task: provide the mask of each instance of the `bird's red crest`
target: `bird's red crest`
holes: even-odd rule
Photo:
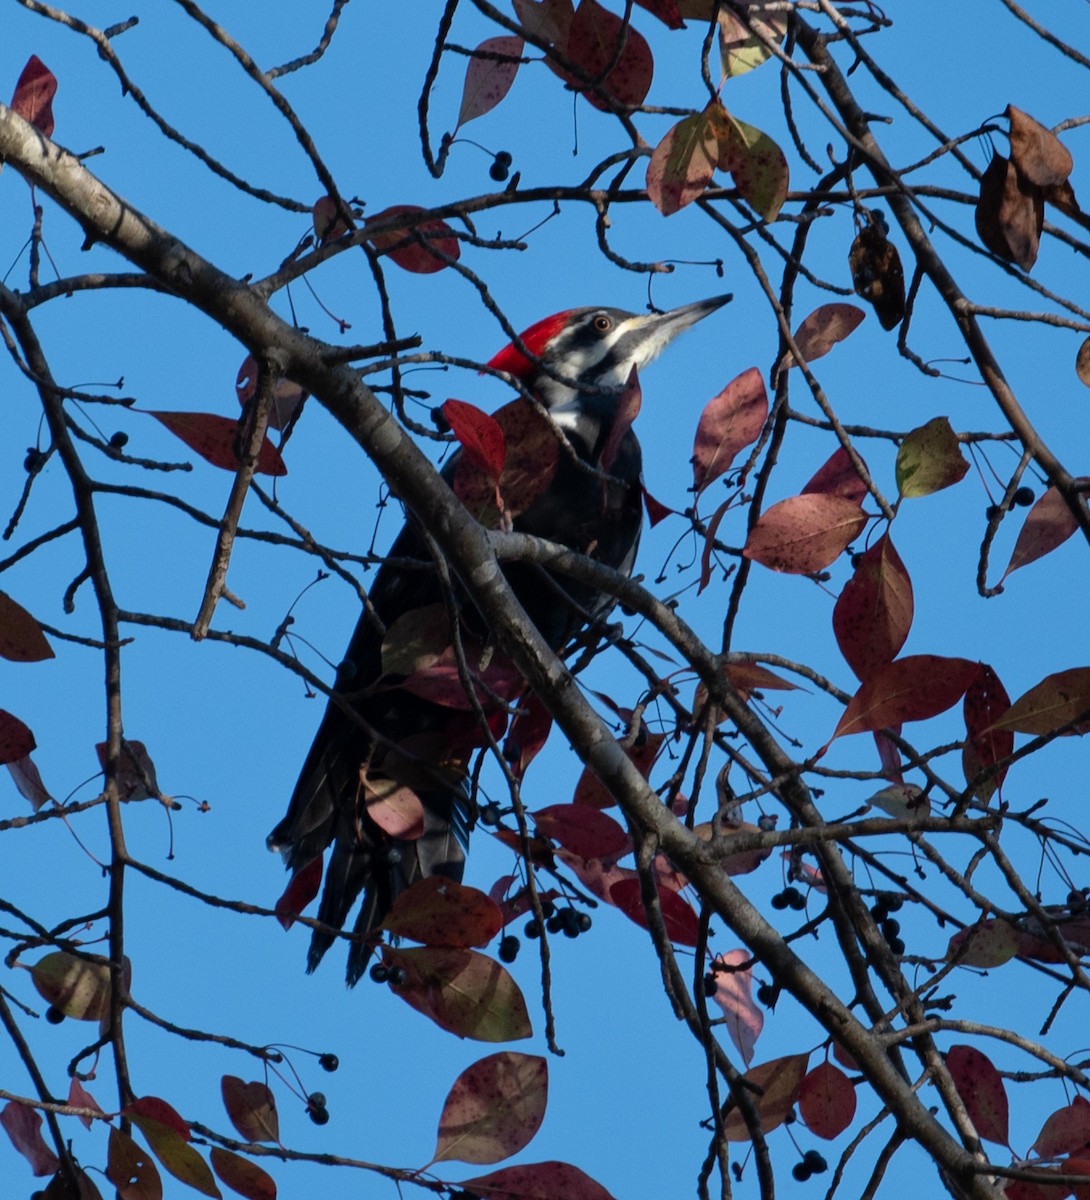
[[[565,310],[539,320],[520,334],[522,342],[533,355],[539,357],[543,354],[551,339],[563,328],[570,316],[572,310]],[[530,377],[536,368],[535,364],[511,342],[490,360],[487,365],[491,368],[507,372],[516,377],[524,380]]]

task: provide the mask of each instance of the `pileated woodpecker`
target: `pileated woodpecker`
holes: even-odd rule
[[[404,614],[444,603],[444,589],[420,532],[410,517],[377,575],[339,671],[336,686],[283,818],[267,839],[270,849],[281,851],[287,868],[297,873],[311,866],[333,843],[317,919],[340,930],[361,891],[365,896],[354,926],[346,974],[350,985],[358,981],[374,948],[374,933],[400,892],[419,879],[436,874],[461,879],[472,808],[465,774],[470,749],[482,743],[477,715],[402,688],[382,670],[383,632]],[[582,463],[562,452],[548,486],[513,520],[513,528],[572,548],[625,573],[631,572],[642,523],[641,450],[632,429],[609,439],[619,401],[633,369],[645,366],[677,335],[731,299],[724,295],[661,313],[635,314],[612,308],[578,308],[546,317],[520,335],[524,350],[511,343],[487,364],[512,376],[544,406]],[[607,613],[612,601],[584,586],[555,579],[531,564],[512,564],[504,571],[518,598],[549,644],[557,651],[589,621]],[[405,783],[419,796],[424,812],[422,835],[405,841],[383,831],[367,811],[384,782],[387,788]],[[458,622],[467,638],[488,641],[480,616],[462,595]],[[308,971],[314,970],[335,936],[316,929],[308,952]],[[449,483],[454,479],[460,455],[455,455],[442,472]]]

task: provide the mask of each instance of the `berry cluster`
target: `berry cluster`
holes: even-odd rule
[[[377,983],[388,983],[393,987],[404,985],[407,980],[407,974],[401,966],[389,966],[385,963],[379,962],[371,966],[369,974],[371,979]]]
[[[801,1161],[792,1168],[792,1177],[799,1182],[805,1182],[815,1175],[823,1174],[829,1168],[825,1159],[817,1150],[811,1149],[804,1153]]]
[[[504,149],[495,154],[494,159],[490,167],[489,172],[491,179],[497,182],[503,182],[508,178],[513,159],[512,155]]]
[[[788,886],[772,897],[770,902],[773,908],[777,910],[790,909],[794,911],[803,911],[806,907],[806,899],[799,889],[793,886]]]
[[[307,1115],[314,1124],[321,1126],[327,1124],[330,1118],[327,1106],[327,1100],[324,1093],[316,1091],[308,1095],[306,1109]]]
[[[899,911],[903,905],[903,901],[899,896],[888,894],[880,894],[870,911],[875,922],[878,926],[892,953],[897,956],[904,954],[906,945],[900,936],[901,927],[899,922],[891,917],[892,913]]]

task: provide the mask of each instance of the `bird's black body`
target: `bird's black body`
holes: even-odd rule
[[[333,844],[317,918],[334,929],[341,928],[361,891],[365,893],[349,953],[348,982],[357,982],[373,949],[373,933],[400,892],[418,879],[440,874],[460,880],[468,841],[470,804],[465,774],[469,748],[482,743],[474,712],[435,703],[396,686],[398,679],[382,678],[382,633],[405,614],[445,602],[443,584],[418,529],[410,519],[395,541],[368,594],[373,612],[361,615],[338,675],[335,698],[329,703],[284,817],[267,839],[293,872],[303,869]],[[514,519],[513,528],[564,545],[625,573],[631,569],[642,523],[641,452],[630,428],[610,445],[608,464],[601,460],[631,368],[643,365],[675,334],[724,302],[718,298],[669,313],[638,317],[612,309],[585,309],[546,319],[522,335],[531,358],[511,345],[489,364],[515,375],[548,409],[584,467],[562,452],[547,487]],[[584,585],[554,579],[534,564],[514,563],[504,573],[527,613],[552,648],[558,650],[592,618],[608,610],[611,602]],[[412,788],[425,809],[422,837],[399,841],[381,830],[369,816],[359,773],[365,763],[368,780],[391,778]],[[468,600],[458,593],[460,627],[467,640],[486,644],[488,631]],[[314,931],[307,965],[312,971],[333,940],[333,934]],[[455,455],[442,474],[452,483],[459,463]]]

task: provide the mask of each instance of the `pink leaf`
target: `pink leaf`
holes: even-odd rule
[[[524,45],[522,37],[503,36],[486,39],[478,46],[468,63],[457,127],[483,115],[498,105],[509,92],[519,67]]]
[[[846,450],[841,445],[829,458],[801,490],[803,494],[818,493],[838,495],[861,504],[868,494],[866,485],[857,473],[854,465]]]
[[[1004,580],[1014,571],[1048,554],[1071,537],[1077,528],[1077,521],[1069,506],[1055,487],[1048,487],[1032,506],[1018,535],[1012,555],[1000,582]]]
[[[0,1123],[8,1135],[15,1149],[28,1161],[35,1176],[51,1175],[59,1170],[60,1164],[56,1155],[46,1144],[41,1136],[42,1116],[35,1110],[14,1101],[10,1101],[0,1112]]]
[[[1032,1148],[1035,1153],[1044,1159],[1083,1150],[1090,1141],[1090,1102],[1077,1094],[1071,1103],[1053,1112],[1046,1120]]]
[[[539,1163],[510,1166],[485,1175],[464,1181],[460,1186],[489,1200],[613,1200],[611,1194],[599,1184],[574,1166],[557,1160]]]
[[[865,527],[868,520],[857,504],[840,496],[824,494],[809,494],[789,497],[766,510],[750,531],[743,551],[744,555],[773,570],[797,574],[813,574],[828,567]]]
[[[729,469],[736,455],[759,437],[768,415],[768,399],[763,379],[757,368],[751,367],[733,380],[708,403],[701,415],[695,436],[693,452],[694,490],[698,493]]]
[[[794,339],[801,354],[810,363],[827,354],[834,345],[848,337],[865,318],[865,312],[857,306],[840,302],[822,305],[807,316],[795,332]],[[789,351],[783,360],[787,367],[796,365],[794,357]]]
[[[808,1129],[817,1136],[829,1140],[835,1138],[850,1125],[856,1111],[856,1089],[841,1069],[829,1062],[822,1062],[806,1074],[801,1084],[798,1098],[800,1114]]]
[[[44,805],[52,799],[42,780],[37,767],[29,755],[20,759],[5,763],[16,787],[22,796],[30,802],[36,812]]]
[[[511,1051],[503,1051],[485,1057],[470,1066],[457,1078],[446,1098],[440,1120],[433,1162],[453,1159],[478,1164],[494,1163],[519,1152],[532,1140],[544,1119],[548,1090],[547,1062],[544,1058]]]
[[[710,998],[723,1009],[728,1033],[747,1068],[751,1064],[756,1041],[763,1029],[764,1019],[763,1012],[752,999],[752,965],[738,970],[740,963],[752,963],[752,957],[747,950],[737,949],[716,957],[712,965],[712,971],[716,984],[716,991]],[[730,970],[715,969],[720,966],[735,968]]]

